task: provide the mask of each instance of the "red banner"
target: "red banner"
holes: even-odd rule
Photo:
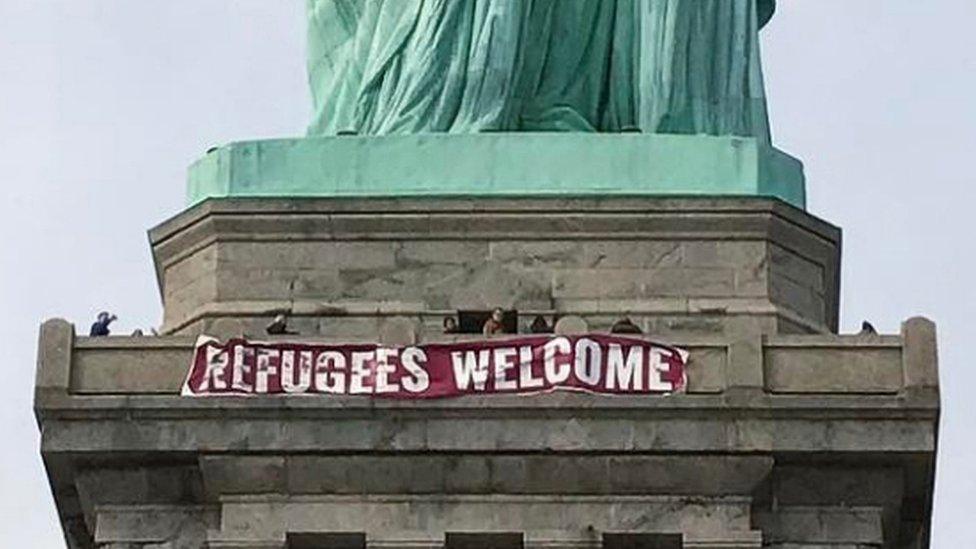
[[[255,342],[234,339],[223,344],[212,338],[200,338],[182,392],[184,396],[285,395],[356,395],[398,399],[426,399],[478,394],[528,394],[567,390],[604,394],[664,394],[683,391],[686,385],[687,352],[676,348],[636,339],[599,335],[580,336],[548,336],[397,347],[361,344],[343,345]]]

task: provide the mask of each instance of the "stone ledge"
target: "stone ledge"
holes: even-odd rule
[[[75,395],[42,393],[37,400],[36,413],[43,419],[66,419],[116,420],[120,419],[205,421],[218,419],[232,413],[235,417],[252,420],[269,420],[286,415],[292,420],[359,419],[370,417],[380,423],[396,418],[475,419],[493,420],[525,418],[533,412],[547,418],[560,419],[626,414],[634,421],[657,419],[662,421],[678,419],[728,421],[764,419],[773,413],[782,420],[868,420],[925,421],[937,419],[939,407],[936,395],[908,393],[903,395],[874,394],[828,395],[796,394],[773,395],[758,391],[730,390],[724,394],[679,395],[655,398],[574,394],[549,394],[532,396],[529,402],[522,396],[461,397],[443,401],[414,401],[374,400],[356,397],[332,397],[325,399],[302,396],[286,396],[270,398],[238,398],[234,397],[188,398],[175,395],[119,394]]]
[[[458,233],[457,226],[430,224],[430,220],[455,218],[470,221],[473,217],[506,217],[515,222],[529,220],[531,216],[556,219],[591,215],[595,221],[588,227],[578,227],[569,234],[597,236],[619,233],[637,235],[664,230],[663,236],[677,235],[692,239],[695,235],[720,234],[729,239],[766,235],[767,231],[762,224],[771,216],[804,231],[813,233],[826,242],[839,242],[841,231],[836,226],[778,200],[767,198],[655,198],[643,197],[561,198],[481,199],[445,198],[429,199],[376,197],[359,199],[337,199],[315,198],[299,199],[267,198],[257,199],[239,198],[206,200],[178,214],[149,231],[149,238],[155,249],[171,244],[173,238],[193,236],[188,242],[200,243],[213,234],[212,220],[238,220],[263,229],[257,235],[267,239],[282,238],[350,239],[359,236],[388,234],[379,227],[355,221],[377,217],[406,222],[395,234],[435,234],[450,229],[460,238],[478,238],[500,233],[499,228],[476,227]],[[650,216],[659,220],[674,220],[671,225],[659,221],[643,228],[625,221],[635,215]],[[722,216],[735,220],[753,220],[733,230],[725,230],[729,222],[717,223]],[[290,217],[301,220],[301,230],[288,223],[268,223],[269,218]],[[241,236],[254,237],[255,233],[240,225],[227,225]],[[519,231],[527,238],[545,237],[532,230]],[[507,226],[501,234],[517,232],[517,227]],[[550,228],[566,229],[571,227],[549,224]],[[178,248],[189,248],[184,241]]]
[[[668,338],[667,343],[688,348],[690,353],[688,394],[661,399],[636,399],[640,402],[654,401],[653,407],[662,406],[657,402],[679,403],[712,394],[721,394],[731,388],[751,389],[758,394],[776,395],[849,396],[858,399],[871,394],[896,396],[909,389],[938,389],[934,326],[924,318],[906,321],[903,336],[753,336],[742,338],[715,336],[685,336]],[[192,355],[194,339],[185,337],[134,337],[74,338],[72,325],[60,320],[45,322],[40,343],[38,379],[62,379],[59,386],[38,385],[38,410],[56,401],[58,390],[68,397],[101,396],[178,395]],[[625,403],[633,397],[595,398],[589,395],[556,394],[533,397],[530,403],[567,402],[575,396],[582,403]],[[331,402],[342,402],[344,406],[357,407],[356,397],[310,399],[247,399],[277,402],[312,402],[311,406],[329,407]],[[286,337],[269,339],[341,344],[352,343],[351,338],[338,340],[319,337]],[[425,337],[424,343],[480,340],[483,336],[438,336]],[[457,401],[412,405],[416,407],[453,407]],[[754,342],[755,351],[745,352],[742,342]],[[379,400],[369,402],[370,407],[390,405]],[[490,402],[505,402],[505,397],[491,397]],[[355,342],[369,342],[371,338],[360,338]],[[523,398],[516,401],[526,405],[530,401]],[[655,341],[661,338],[644,336],[646,340]],[[227,402],[235,399],[217,399],[213,402]],[[192,401],[185,401],[184,406],[193,407]],[[519,336],[504,336],[517,341]],[[937,392],[933,404],[938,405]]]

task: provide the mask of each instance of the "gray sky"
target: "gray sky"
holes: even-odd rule
[[[85,328],[97,310],[108,307],[120,315],[119,332],[158,324],[160,307],[145,230],[182,209],[186,166],[207,148],[230,140],[302,134],[309,112],[303,64],[303,0],[0,0],[0,228],[5,237],[0,248],[0,332],[6,381],[0,387],[0,420],[6,442],[0,456],[0,547],[62,548],[63,542],[37,448],[38,437],[31,406],[37,326],[47,317],[63,316]],[[781,0],[780,14],[764,35],[766,70],[776,144],[806,161],[810,211],[844,228],[842,327],[854,332],[863,318],[871,319],[882,332],[898,332],[900,321],[921,313],[938,321],[944,406],[937,491],[934,548],[949,549],[971,545],[971,523],[976,513],[976,413],[966,397],[976,389],[976,365],[968,356],[976,317],[973,164],[976,147],[976,1],[964,0]]]

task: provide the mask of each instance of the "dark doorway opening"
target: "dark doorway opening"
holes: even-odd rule
[[[523,549],[523,535],[520,533],[446,533],[446,549]]]
[[[682,549],[682,534],[603,534],[603,549]]]
[[[485,323],[492,317],[492,311],[470,311],[458,311],[458,333],[465,334],[482,334]],[[503,317],[502,324],[506,334],[518,334],[518,312],[515,310],[503,311]]]
[[[365,549],[366,545],[365,533],[295,533],[287,535],[287,545],[288,549]]]

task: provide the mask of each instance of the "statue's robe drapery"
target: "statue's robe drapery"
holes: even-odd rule
[[[740,135],[768,140],[769,133],[759,53],[759,28],[771,15],[775,0],[309,0],[309,70],[316,111],[310,135],[353,133],[364,135],[435,132],[469,133],[487,131],[581,131]]]

